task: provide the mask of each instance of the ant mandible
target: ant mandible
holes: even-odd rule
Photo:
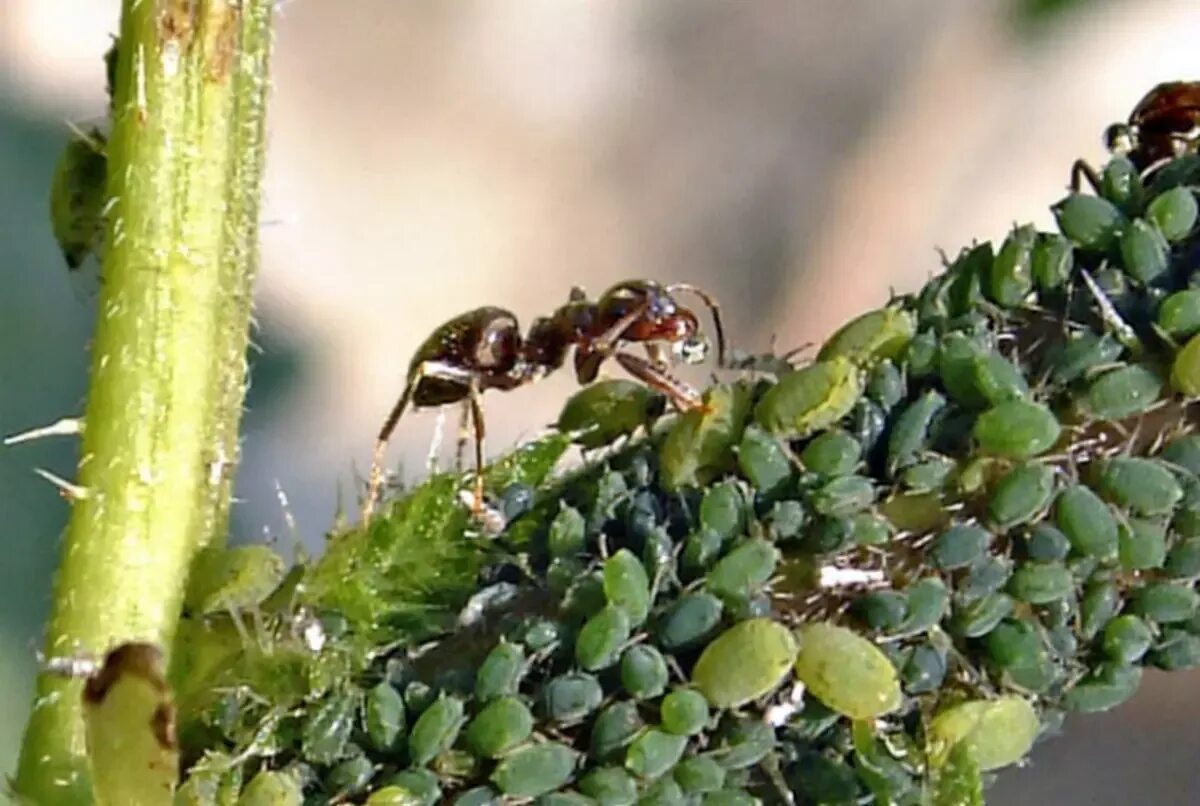
[[[669,374],[667,344],[685,364],[702,361],[708,348],[694,312],[676,302],[675,293],[695,294],[711,311],[718,350],[718,366],[725,366],[726,344],[718,304],[712,296],[693,285],[681,283],[664,285],[648,280],[630,280],[615,285],[593,302],[579,288],[572,289],[567,303],[548,316],[536,319],[523,339],[516,315],[502,308],[486,306],[461,314],[438,327],[418,348],[411,361],[403,393],[384,422],[376,440],[362,522],[369,522],[383,482],[382,461],[386,444],[407,407],[435,407],[461,401],[468,406],[474,438],[475,466],[473,511],[477,516],[484,509],[482,472],[485,432],[481,394],[488,389],[510,390],[537,379],[563,366],[569,350],[574,347],[574,369],[579,384],[595,381],[602,364],[611,357],[638,380],[663,393],[680,411],[702,407],[700,392]],[[643,343],[648,358],[621,350],[622,344]]]
[[[1104,136],[1105,144],[1110,152],[1126,156],[1139,172],[1144,174],[1168,160],[1197,149],[1200,144],[1200,82],[1176,81],[1157,84],[1137,103],[1126,122],[1112,124],[1106,130]],[[1099,192],[1101,188],[1101,181],[1093,168],[1081,159],[1072,168],[1071,189],[1078,192],[1082,176]]]

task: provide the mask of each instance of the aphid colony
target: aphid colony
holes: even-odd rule
[[[493,540],[462,542],[471,522],[456,501],[457,476],[440,476],[386,504],[369,526],[336,538],[332,571],[317,561],[301,583],[300,612],[318,613],[331,636],[321,656],[342,658],[343,674],[315,674],[319,661],[308,661],[309,692],[281,707],[262,664],[220,679],[222,692],[253,689],[254,696],[223,695],[182,721],[204,726],[211,755],[188,779],[193,790],[245,775],[248,791],[287,792],[290,802],[632,804],[848,803],[980,803],[988,772],[1019,762],[1070,713],[1111,709],[1135,693],[1145,666],[1178,670],[1200,664],[1200,451],[1195,399],[1200,396],[1200,235],[1197,228],[1200,155],[1176,125],[1184,153],[1172,158],[1148,140],[1095,173],[1096,195],[1074,192],[1055,207],[1060,233],[1017,227],[999,247],[972,245],[921,290],[847,323],[803,366],[767,360],[696,397],[656,375],[593,383],[566,403],[557,433],[477,474],[494,493],[507,525]],[[628,288],[631,303],[586,339],[560,341],[612,350],[629,337],[662,288],[648,284]],[[601,452],[565,478],[518,470],[536,454],[557,458],[570,438]],[[387,582],[418,545],[435,546],[421,562],[427,604],[417,609]],[[463,544],[481,556],[471,584],[453,596],[435,586],[464,565]],[[1152,129],[1148,112],[1128,127],[1135,136]],[[460,400],[480,374],[448,388]]]

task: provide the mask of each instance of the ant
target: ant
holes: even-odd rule
[[[579,384],[594,382],[603,363],[610,357],[640,381],[661,392],[681,411],[703,408],[700,392],[669,374],[667,344],[673,348],[674,357],[688,364],[702,361],[708,348],[695,313],[677,302],[674,295],[680,292],[696,295],[711,311],[718,348],[718,366],[725,366],[726,343],[718,303],[711,295],[688,283],[664,285],[648,280],[628,280],[611,287],[593,303],[579,287],[572,289],[567,302],[549,316],[537,318],[523,338],[516,316],[508,310],[488,305],[462,314],[441,325],[418,347],[410,363],[405,389],[380,429],[375,446],[366,500],[363,509],[363,523],[368,522],[382,486],[382,458],[387,443],[406,407],[433,407],[462,401],[469,411],[474,439],[475,476],[472,512],[477,516],[483,511],[483,460],[485,429],[481,396],[487,389],[511,390],[538,379],[561,367],[574,346],[574,369]],[[649,358],[621,350],[623,344],[642,343]]]
[[[1163,162],[1197,149],[1200,144],[1200,82],[1175,81],[1157,84],[1137,103],[1126,122],[1112,124],[1105,131],[1104,140],[1109,152],[1127,157],[1139,173],[1145,174]],[[1071,189],[1078,192],[1082,176],[1100,193],[1101,182],[1094,169],[1082,160],[1078,160],[1072,168]]]

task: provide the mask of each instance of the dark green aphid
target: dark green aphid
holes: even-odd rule
[[[709,568],[719,556],[723,545],[723,540],[717,532],[707,528],[702,528],[687,537],[684,542],[681,559],[683,568],[691,574],[701,574]]]
[[[73,136],[68,142],[55,168],[50,195],[50,208],[52,231],[69,269],[77,269],[90,255],[99,253],[104,242],[107,165],[104,137],[97,131],[93,131],[89,136]]]
[[[579,791],[605,806],[630,806],[637,801],[637,783],[626,771],[617,767],[608,766],[593,769],[581,778],[578,784]]]
[[[607,598],[604,591],[603,576],[598,572],[579,574],[568,589],[563,599],[562,613],[573,625],[579,625],[590,620],[600,614],[607,605]],[[551,622],[546,630],[547,635],[553,638],[542,648],[546,648],[562,639],[565,626]],[[536,651],[537,647],[527,639],[525,644]],[[572,563],[576,561],[561,561],[565,563]]]
[[[1117,523],[1108,505],[1085,485],[1072,485],[1061,492],[1055,503],[1055,522],[1066,536],[1074,550],[1080,554],[1108,560],[1116,556],[1118,548],[1118,534]]]
[[[1017,566],[1009,581],[1008,590],[1016,599],[1033,604],[1044,604],[1063,599],[1070,595],[1074,586],[1074,581],[1069,569],[1060,563],[1051,562],[1047,563],[1030,562]]]
[[[550,719],[561,724],[571,724],[579,721],[598,708],[603,699],[603,690],[594,676],[576,672],[570,672],[552,679],[545,684],[540,695],[540,704],[542,712]]]
[[[464,737],[467,744],[473,752],[484,758],[496,758],[525,741],[531,734],[534,722],[533,716],[528,707],[518,698],[511,696],[503,696],[493,700],[476,715],[467,726]]]
[[[1162,380],[1151,370],[1141,365],[1128,365],[1108,370],[1091,381],[1081,401],[1082,407],[1090,415],[1100,419],[1119,420],[1144,412],[1156,403],[1160,397],[1162,389]]]
[[[1161,624],[1185,621],[1194,616],[1200,603],[1200,597],[1191,586],[1179,583],[1158,582],[1148,584],[1133,594],[1130,606],[1131,612]]]
[[[806,552],[814,554],[828,554],[835,553],[848,547],[854,541],[854,534],[851,519],[843,517],[821,517],[809,528],[803,542],[803,548]]]
[[[892,531],[890,523],[884,518],[870,513],[860,513],[849,518],[850,536],[853,542],[859,546],[878,546],[886,544],[891,538]]]
[[[909,466],[902,471],[899,478],[900,482],[912,492],[931,492],[941,490],[947,486],[958,467],[955,461],[947,457],[936,454],[932,454],[918,463]]]
[[[767,521],[775,540],[780,541],[791,539],[799,536],[807,520],[807,513],[804,507],[800,502],[792,500],[777,501],[768,515]]]
[[[343,798],[355,795],[363,791],[375,773],[374,765],[366,756],[356,755],[341,762],[334,766],[325,776],[324,787],[336,798]]]
[[[871,371],[868,377],[866,388],[867,396],[884,410],[889,410],[902,400],[906,392],[903,374],[892,361],[885,360],[877,364]]]
[[[757,806],[761,801],[744,789],[724,788],[707,794],[703,802],[704,806]]]
[[[1143,200],[1144,188],[1138,169],[1131,160],[1124,156],[1119,155],[1114,157],[1106,164],[1101,176],[1101,194],[1126,212],[1131,214],[1140,208]]]
[[[344,757],[355,722],[355,716],[358,706],[358,696],[351,692],[334,693],[309,714],[304,726],[301,739],[303,756],[312,763],[326,765]]]
[[[690,736],[700,733],[709,722],[709,709],[707,701],[703,695],[693,689],[677,688],[664,697],[660,705],[660,713],[661,725],[664,730],[677,735]]]
[[[645,535],[642,561],[647,571],[652,578],[658,579],[675,577],[676,557],[675,544],[667,530],[662,527],[657,527]]]
[[[1120,247],[1125,269],[1133,278],[1144,284],[1152,282],[1168,269],[1169,247],[1166,240],[1155,227],[1141,219],[1134,219],[1121,237]]]
[[[1200,539],[1192,538],[1178,543],[1172,547],[1166,558],[1164,570],[1168,576],[1179,579],[1193,578],[1200,577]]]
[[[718,562],[706,576],[706,588],[713,593],[724,598],[738,599],[746,597],[759,590],[768,582],[774,573],[780,555],[779,550],[766,540],[758,538],[744,541]]]
[[[564,786],[573,777],[577,755],[568,747],[555,741],[527,746],[505,757],[497,766],[491,777],[492,782],[505,794],[511,797],[536,797]]]
[[[818,353],[818,361],[825,362],[840,358],[849,360],[858,364],[867,365],[879,360],[894,359],[902,353],[913,335],[915,327],[911,314],[899,308],[887,307],[863,314],[844,325],[829,338]]]
[[[1074,263],[1074,254],[1070,242],[1062,236],[1054,233],[1040,233],[1031,255],[1031,273],[1037,285],[1043,290],[1055,290],[1065,284],[1071,276]]]
[[[563,505],[551,524],[548,536],[548,549],[552,557],[573,557],[584,550],[586,543],[586,525],[585,520],[579,511],[571,507]]]
[[[897,628],[903,623],[908,611],[908,599],[904,593],[892,590],[867,591],[851,603],[850,612],[871,630],[888,631]]]
[[[621,683],[627,693],[636,699],[650,699],[658,697],[665,691],[669,678],[669,674],[666,662],[661,653],[655,647],[645,644],[638,644],[628,648],[622,656],[620,668]]]
[[[586,622],[580,630],[575,644],[575,657],[580,666],[587,671],[593,671],[609,667],[616,663],[622,649],[631,636],[631,620],[627,611],[621,607],[608,605]]]
[[[1108,499],[1118,505],[1140,515],[1156,515],[1170,513],[1183,495],[1183,490],[1174,476],[1165,466],[1154,460],[1135,457],[1117,457],[1101,462],[1096,481],[1101,493]]]
[[[747,503],[740,485],[732,480],[710,486],[706,491],[700,505],[699,516],[701,526],[717,533],[723,541],[727,541],[743,533],[746,527]]]
[[[548,589],[559,597],[572,598],[571,612],[576,616],[580,613],[574,609],[579,606],[577,600],[578,590],[572,590],[580,579],[586,576],[586,567],[583,561],[578,557],[555,557],[551,561],[546,571],[546,580]],[[595,611],[589,606],[582,615],[585,616]]]
[[[960,524],[949,529],[940,534],[933,544],[931,550],[931,555],[935,563],[945,571],[968,566],[985,552],[991,539],[991,533],[979,526]]]
[[[985,636],[984,644],[989,660],[997,667],[1005,670],[1036,665],[1043,654],[1043,646],[1036,628],[1030,623],[1020,619],[1006,618]]]
[[[658,624],[656,631],[659,645],[666,651],[673,652],[699,644],[711,635],[720,622],[723,606],[721,600],[711,594],[702,592],[683,595],[671,606]]]
[[[1157,318],[1158,327],[1166,334],[1177,339],[1186,339],[1200,331],[1200,288],[1191,288],[1173,294],[1166,298],[1159,307]]]
[[[906,352],[904,362],[911,378],[920,379],[936,371],[938,360],[939,348],[937,335],[932,331],[926,330],[917,334],[910,343]]]
[[[823,486],[812,495],[811,502],[814,510],[820,514],[833,517],[853,515],[869,507],[875,499],[875,490],[871,479],[856,474],[833,479]]]
[[[651,604],[648,575],[642,563],[629,549],[621,549],[605,561],[603,573],[605,595],[609,603],[625,611],[631,625],[636,627],[645,621]]]
[[[956,632],[966,638],[976,638],[987,634],[1003,619],[1012,613],[1014,606],[1012,598],[1002,593],[994,593],[956,609],[953,620],[953,627]]]
[[[424,712],[435,700],[438,692],[428,684],[420,680],[411,680],[405,687],[403,694],[404,701],[409,715],[415,715]]]
[[[1162,640],[1148,655],[1147,661],[1154,666],[1169,671],[1195,668],[1200,665],[1200,636],[1188,632],[1168,628],[1164,630]]]
[[[1166,560],[1167,544],[1165,524],[1155,521],[1133,518],[1118,526],[1119,556],[1121,567],[1127,570],[1145,570],[1162,567]]]
[[[644,790],[638,802],[638,806],[690,806],[682,790],[672,777],[662,777],[648,785]]]
[[[840,759],[835,759],[813,751],[808,751],[803,754],[793,766],[789,782],[796,792],[804,796],[804,803],[854,803],[860,787],[858,776],[850,766]]]
[[[368,692],[364,707],[364,722],[367,733],[375,749],[386,752],[394,748],[406,725],[404,701],[399,692],[386,680],[379,683]]]
[[[950,332],[943,336],[939,344],[938,371],[942,384],[953,399],[958,403],[969,408],[984,408],[988,402],[979,385],[977,359],[989,352],[978,340],[960,332]]]
[[[489,786],[478,786],[465,791],[455,799],[454,806],[499,806],[500,802],[497,794]],[[386,801],[378,806],[387,806]]]
[[[988,513],[991,521],[1001,528],[1009,528],[1028,521],[1045,508],[1054,492],[1054,470],[1049,466],[1033,462],[1028,462],[1015,466],[997,482],[988,506]]]
[[[945,398],[935,391],[929,390],[903,410],[896,421],[888,441],[888,467],[892,473],[914,461],[920,451],[924,450],[927,446],[930,427],[934,418],[946,405]]]
[[[1181,241],[1189,235],[1196,224],[1198,212],[1196,199],[1192,189],[1185,187],[1174,187],[1154,198],[1147,207],[1146,216],[1158,229],[1167,240],[1173,243]]]
[[[1093,582],[1085,588],[1080,604],[1080,628],[1082,636],[1088,640],[1095,637],[1119,611],[1121,604],[1120,594],[1112,582]]]
[[[754,423],[746,427],[737,451],[738,463],[743,476],[758,490],[760,495],[770,497],[779,492],[792,477],[793,469],[791,462],[777,439]]]
[[[774,729],[757,719],[729,716],[723,720],[717,735],[717,746],[704,755],[716,761],[728,771],[745,769],[758,763],[776,747],[777,741]]]
[[[1079,247],[1095,252],[1106,252],[1113,247],[1119,234],[1125,227],[1126,219],[1119,209],[1109,201],[1098,197],[1073,194],[1052,208],[1062,233]]]
[[[556,426],[561,432],[573,435],[573,440],[585,448],[595,448],[610,444],[653,422],[665,409],[665,397],[644,384],[624,379],[606,379],[587,385],[570,397],[561,412]]]
[[[928,643],[922,643],[913,648],[901,670],[901,681],[905,690],[910,694],[920,694],[934,691],[942,684],[948,668],[946,652]]]
[[[905,618],[896,633],[902,635],[921,633],[938,624],[946,613],[949,603],[949,593],[943,581],[937,576],[925,578],[910,584],[905,593],[907,604]]]
[[[805,448],[800,455],[801,462],[808,471],[827,477],[837,477],[852,473],[860,461],[862,454],[862,447],[859,441],[843,430],[831,429],[814,438]]]
[[[1124,349],[1121,343],[1109,333],[1098,335],[1088,331],[1067,341],[1060,351],[1054,364],[1052,378],[1055,383],[1065,385],[1082,377],[1092,368],[1113,363],[1120,357]]]
[[[972,601],[1003,589],[1012,573],[1012,562],[1005,557],[987,554],[971,565],[957,592],[964,601]]]
[[[671,734],[655,728],[650,728],[631,743],[626,753],[625,766],[629,771],[641,778],[651,780],[660,777],[672,769],[682,756],[688,741],[687,737]]]
[[[765,393],[754,410],[754,420],[772,433],[785,438],[801,438],[832,425],[849,413],[862,392],[859,370],[853,362],[841,356],[828,361],[821,361],[779,377],[778,382]]]
[[[1030,560],[1041,562],[1052,562],[1065,560],[1071,548],[1070,541],[1062,531],[1045,523],[1041,523],[1034,526],[1026,537],[1025,544],[1026,554]]]
[[[852,409],[847,427],[854,439],[858,441],[864,451],[873,451],[888,426],[887,413],[876,404],[864,398],[859,400]]]
[[[1033,279],[1031,267],[1033,249],[1037,234],[1033,226],[1025,225],[1017,228],[1008,236],[995,258],[989,274],[988,290],[990,298],[1002,307],[1014,307],[1021,304],[1033,289]]]
[[[1138,662],[1151,646],[1154,639],[1153,633],[1143,620],[1133,615],[1122,615],[1111,620],[1104,629],[1102,644],[1105,653],[1115,662],[1122,664],[1130,664]]]
[[[995,406],[982,414],[977,420],[973,430],[973,435],[984,453],[1012,459],[1028,459],[1041,454],[1053,447],[1060,435],[1061,428],[1055,415],[1045,405],[1018,400],[1013,400]]]
[[[424,711],[414,724],[409,735],[408,749],[411,762],[416,766],[425,766],[441,753],[453,745],[464,723],[464,709],[463,702],[455,696],[443,695]]]
[[[620,701],[610,705],[600,712],[593,725],[590,737],[589,754],[592,758],[602,761],[609,759],[627,746],[645,726],[633,701]]]
[[[1135,692],[1140,683],[1142,670],[1140,667],[1113,663],[1105,663],[1077,684],[1064,696],[1064,705],[1070,710],[1088,713],[1106,711],[1128,700]]]
[[[709,757],[703,756],[695,756],[683,760],[673,770],[674,779],[686,793],[694,795],[714,792],[721,789],[726,779],[726,769]]]
[[[1200,436],[1189,434],[1172,440],[1164,449],[1160,455],[1162,460],[1185,469],[1194,475],[1200,475]]]
[[[950,283],[946,293],[948,305],[948,313],[956,318],[974,311],[983,300],[983,284],[991,275],[994,258],[993,247],[989,241],[962,251],[947,271]]]

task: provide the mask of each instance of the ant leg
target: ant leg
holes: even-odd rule
[[[371,470],[368,480],[368,489],[362,512],[362,521],[364,525],[369,522],[379,495],[383,480],[383,457],[387,443],[421,380],[426,377],[435,377],[466,384],[472,383],[474,376],[468,371],[456,366],[440,361],[426,361],[420,363],[409,376],[403,393],[389,414],[378,434],[373,453]]]
[[[1081,179],[1086,179],[1096,193],[1102,195],[1101,179],[1092,166],[1082,159],[1077,159],[1071,168],[1070,189],[1072,193],[1078,193],[1081,187]]]
[[[682,291],[693,294],[701,299],[709,309],[714,321],[714,328],[717,341],[718,351],[717,366],[726,367],[726,341],[721,317],[719,304],[715,298],[698,287],[688,283],[676,283],[667,286],[666,291],[672,294],[678,291]]]
[[[668,357],[663,345],[659,342],[645,342],[644,348],[651,363],[662,371],[666,371],[669,364]]]
[[[469,419],[471,415],[470,405],[468,401],[464,400],[460,406],[460,414],[456,439],[454,472],[461,472],[463,466],[463,462],[467,440],[471,433],[469,426]]]
[[[443,408],[439,408],[435,420],[434,429],[426,459],[426,472],[430,477],[438,472],[440,463],[439,456],[444,436],[445,418],[445,412]]]
[[[622,336],[649,309],[649,303],[645,302],[636,306],[615,322],[604,332],[592,340],[587,346],[581,345],[576,348],[575,364],[577,379],[582,385],[595,380],[601,364],[613,354]]]
[[[469,402],[474,438],[475,466],[474,493],[472,512],[477,516],[483,512],[484,504],[484,482],[483,478],[484,444],[486,433],[481,397],[477,382],[473,379],[469,387]]]
[[[613,357],[625,370],[642,382],[666,395],[679,410],[684,411],[701,408],[705,406],[700,394],[696,389],[671,375],[663,369],[636,355],[624,352],[616,352]]]

